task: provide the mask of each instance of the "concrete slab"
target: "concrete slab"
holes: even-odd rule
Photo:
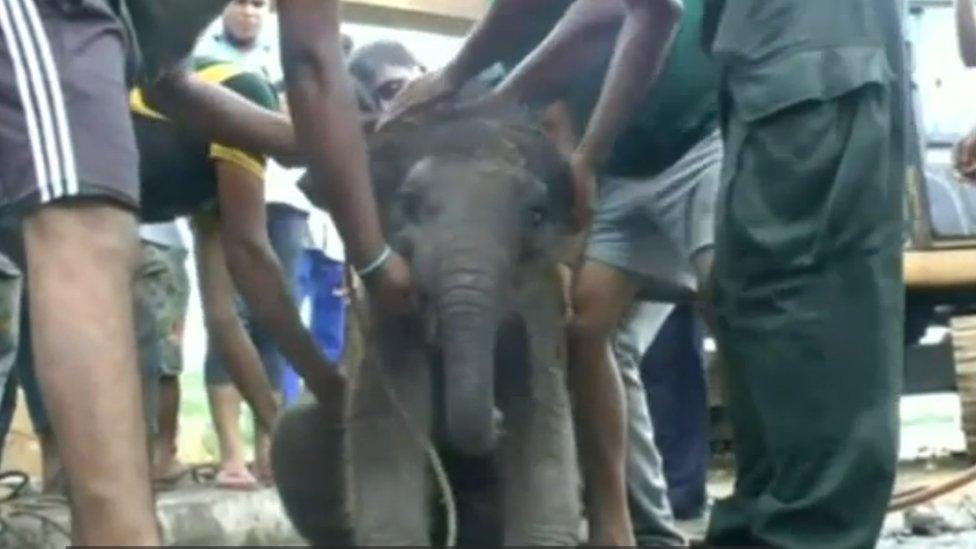
[[[195,487],[160,494],[156,502],[165,545],[234,546],[305,546],[304,542],[292,528],[273,489],[266,489],[250,492],[220,490],[208,487]],[[63,549],[68,542],[69,514],[65,501],[61,498],[26,496],[11,502],[0,504],[0,547],[15,547],[23,549]]]

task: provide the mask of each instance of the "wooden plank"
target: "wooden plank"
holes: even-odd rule
[[[404,29],[424,31],[452,35],[464,35],[477,19],[482,16],[487,9],[489,0],[344,0],[344,19],[349,22],[368,24]]]
[[[909,251],[904,254],[904,265],[905,281],[908,287],[914,289],[926,288],[931,289],[963,289],[976,287],[976,250],[972,249],[952,250]]]

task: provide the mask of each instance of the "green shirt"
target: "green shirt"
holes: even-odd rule
[[[698,142],[718,128],[717,73],[713,62],[702,48],[701,28],[705,0],[685,0],[681,26],[667,58],[658,82],[632,117],[631,123],[622,133],[604,170],[607,175],[634,177],[652,177],[672,165]],[[542,16],[534,17],[535,25],[523,42],[510,44],[502,63],[510,70],[541,43],[572,4],[574,0],[549,0],[548,5],[552,7]],[[567,98],[582,132],[599,97],[609,63],[608,58],[598,72],[581,76]]]
[[[130,100],[140,160],[140,172],[142,220],[149,222],[168,221],[180,216],[214,210],[217,198],[217,178],[215,162],[220,161],[231,163],[263,180],[266,160],[264,155],[241,150],[204,140],[172,123],[145,103],[141,90],[137,88],[131,93]],[[278,108],[277,97],[267,80],[256,73],[248,72],[236,65],[207,58],[199,58],[192,61],[198,78],[224,86],[262,107],[273,110]]]

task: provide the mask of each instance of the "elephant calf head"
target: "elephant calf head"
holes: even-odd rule
[[[447,444],[455,451],[467,455],[483,455],[495,448],[497,437],[495,406],[495,348],[500,327],[511,315],[517,293],[525,277],[557,262],[569,233],[572,194],[568,166],[537,124],[517,115],[488,118],[403,122],[370,138],[370,152],[373,180],[387,239],[409,262],[422,306],[428,346],[439,353],[443,367],[443,426]]]

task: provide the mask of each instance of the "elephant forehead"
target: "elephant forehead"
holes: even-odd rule
[[[480,187],[484,183],[497,185],[507,182],[511,184],[529,183],[532,179],[524,165],[514,164],[503,159],[482,158],[450,154],[446,155],[427,155],[415,162],[406,175],[405,182],[409,187],[443,184],[448,184],[458,187]]]

